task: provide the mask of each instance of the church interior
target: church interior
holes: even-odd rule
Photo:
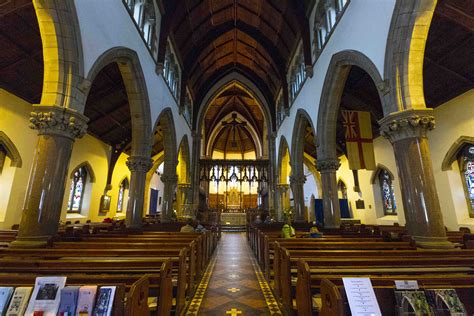
[[[473,315],[474,307],[474,2],[463,0],[139,0],[92,1],[76,0],[8,0],[0,2],[0,315],[183,315]],[[357,300],[360,287],[364,290],[363,310]],[[67,294],[76,299],[66,308]]]

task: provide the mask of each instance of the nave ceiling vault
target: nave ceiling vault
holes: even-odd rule
[[[171,36],[192,94],[195,107],[199,107],[208,90],[225,75],[234,72],[242,73],[260,89],[270,107],[270,113],[274,115],[275,94],[287,85],[285,71],[299,42],[310,28],[306,23],[311,1],[227,0],[162,0],[160,6],[165,12],[164,21],[170,24],[162,29],[164,35]],[[448,100],[474,88],[474,64],[471,59],[474,54],[474,3],[462,0],[439,0],[431,25],[425,53],[424,70],[425,98],[428,107],[436,107]],[[34,104],[40,102],[43,83],[43,59],[41,38],[35,11],[31,1],[17,0],[0,5],[0,87]],[[108,65],[94,82],[86,107],[86,115],[91,119],[88,132],[112,146],[130,147],[131,131],[130,111],[122,79],[115,65]],[[372,111],[374,134],[378,133],[377,121],[383,115],[374,85],[363,71],[353,69],[346,84],[346,89],[341,101],[341,107],[345,109]],[[231,89],[220,95],[219,102],[227,104],[218,116],[213,117],[213,125],[232,111],[239,112],[263,137],[264,117],[246,93]],[[162,134],[157,130],[154,152],[162,151]],[[306,152],[314,152],[313,146],[308,142]],[[339,129],[338,144],[342,142]]]

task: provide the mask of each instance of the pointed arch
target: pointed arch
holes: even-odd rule
[[[395,5],[388,34],[384,61],[384,77],[387,81],[391,93],[387,93],[387,99],[386,103],[390,107],[385,114],[386,115],[392,112],[413,109],[426,109],[424,94],[423,73],[423,66],[425,47],[432,19],[438,0],[398,0]]]
[[[286,175],[282,174],[285,173],[288,177],[291,173],[291,155],[289,149],[288,143],[285,137],[281,136],[280,140],[278,158],[278,171],[279,183],[288,184],[286,179],[284,183],[282,177]],[[289,171],[285,169],[284,169],[286,162],[286,156],[288,156],[288,160],[287,162],[290,168],[290,170]]]
[[[294,174],[303,174],[304,152],[305,139],[306,127],[308,123],[313,132],[313,135],[316,135],[312,120],[310,116],[305,109],[298,109],[296,114],[292,137],[291,152],[293,171]]]
[[[128,176],[124,176],[119,182],[119,186],[123,183],[125,183],[125,188],[128,189],[129,189],[130,181]]]
[[[160,125],[163,132],[164,152],[164,160],[165,164],[164,169],[164,173],[169,174],[176,174],[177,155],[178,151],[176,136],[176,132],[172,110],[169,106],[160,113],[154,125],[154,130]],[[171,172],[173,168],[175,172]]]
[[[18,150],[14,144],[11,140],[4,132],[0,131],[0,145],[2,145],[6,151],[6,155],[10,158],[11,162],[10,166],[13,167],[21,168],[22,166],[22,159],[20,154]]]
[[[454,161],[456,161],[459,153],[465,145],[474,145],[474,137],[470,136],[460,136],[450,147],[447,152],[442,162],[441,169],[443,171],[453,170],[452,169],[452,165]]]
[[[185,180],[180,182],[183,183],[189,183],[190,179],[190,168],[191,170],[190,161],[190,156],[189,143],[187,135],[184,135],[181,140],[178,151],[178,160],[179,160],[180,155],[184,161],[185,169],[185,177],[184,179],[180,179],[177,181],[181,180]],[[180,162],[182,161],[178,161],[178,164],[182,163]]]
[[[74,168],[71,173],[70,176],[71,180],[73,178],[75,173],[81,168],[85,168],[85,169],[87,172],[88,178],[88,182],[95,183],[96,179],[95,174],[91,165],[88,161],[85,161],[81,163]]]
[[[382,104],[384,115],[391,113],[385,104],[384,95],[382,91],[385,85],[380,74],[375,65],[368,57],[359,51],[351,50],[346,50],[335,54],[332,57],[326,75],[322,91],[319,107],[317,122],[317,149],[318,159],[334,159],[337,157],[336,148],[336,138],[337,118],[339,110],[341,98],[345,87],[346,81],[352,66],[356,66],[364,70],[370,76],[376,87]]]
[[[260,89],[249,79],[245,76],[236,72],[232,72],[223,77],[210,88],[202,99],[202,102],[195,104],[199,105],[198,114],[196,117],[194,128],[201,126],[208,108],[216,96],[217,96],[229,85],[233,83],[239,84],[247,89],[251,96],[255,98],[262,107],[262,108],[269,133],[274,127],[274,121],[272,118],[272,114],[267,99]]]
[[[44,66],[43,83],[43,87],[41,99],[41,104],[46,105],[54,105],[78,110],[82,107],[84,103],[82,91],[84,74],[84,67],[81,34],[75,5],[73,0],[54,1],[48,0],[32,0],[35,10],[41,35],[43,50],[43,60]]]
[[[149,140],[152,134],[151,125],[151,113],[147,87],[140,61],[136,52],[126,47],[115,47],[106,51],[99,57],[90,70],[87,76],[88,85],[85,89],[85,95],[88,95],[94,79],[104,67],[112,63],[117,63],[120,71],[127,95],[130,108],[132,127],[131,156],[149,157],[151,152],[151,144]],[[82,113],[84,112],[84,108],[82,108]],[[83,106],[86,106],[84,101]]]
[[[377,180],[379,177],[381,171],[384,170],[387,172],[391,180],[394,181],[395,179],[394,175],[393,174],[390,170],[390,169],[385,166],[384,165],[379,163],[380,164],[377,164],[376,168],[372,173],[370,181],[371,184],[375,184]]]

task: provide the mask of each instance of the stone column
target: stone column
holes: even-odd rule
[[[276,134],[272,132],[268,135],[269,153],[268,180],[268,184],[267,188],[268,192],[268,210],[271,217],[276,218],[277,214],[278,200],[278,194],[279,193],[275,192],[276,186],[276,159],[275,140]]]
[[[306,181],[306,177],[303,175],[291,175],[290,178],[290,185],[293,193],[294,207],[294,222],[302,222],[306,221],[305,218],[305,213],[304,194],[304,190],[303,186]]]
[[[173,217],[173,200],[177,184],[178,178],[176,174],[169,175],[164,173],[161,177],[161,180],[164,184],[163,202],[161,218],[161,222],[170,222]]]
[[[425,248],[449,248],[453,246],[447,239],[435,183],[427,136],[427,132],[435,127],[435,121],[431,110],[425,109],[423,110],[408,110],[391,114],[379,121],[381,134],[391,142],[393,147],[399,176],[406,222],[406,228],[418,246]]]
[[[36,106],[36,110],[30,114],[30,128],[38,130],[38,140],[34,156],[17,239],[11,245],[17,247],[41,247],[46,246],[48,240],[57,233],[64,196],[68,167],[75,138],[80,138],[86,133],[88,118],[72,110],[55,106]]]
[[[199,200],[200,178],[200,166],[199,162],[200,158],[200,153],[201,137],[199,133],[193,131],[192,135],[193,139],[192,156],[192,188],[191,186],[192,192],[192,202],[191,200],[193,210],[197,212],[199,205]]]
[[[338,195],[336,172],[340,165],[339,159],[335,158],[333,159],[325,159],[317,160],[317,168],[321,175],[322,189],[323,202],[324,224],[324,228],[339,228],[341,220],[340,213],[340,209]]]
[[[189,206],[191,200],[192,202],[191,189],[191,185],[187,183],[181,183],[177,185],[178,189],[177,200],[177,209],[179,216],[194,216],[194,214],[190,214],[191,209],[190,211]]]
[[[278,184],[276,188],[277,204],[277,218],[279,221],[283,220],[283,214],[289,207],[289,202],[287,196],[287,192],[289,189],[289,185],[285,184]]]
[[[129,196],[126,214],[126,227],[132,229],[141,229],[144,209],[144,200],[145,192],[146,174],[152,166],[152,161],[149,157],[135,156],[130,156],[126,163],[131,172],[129,192]]]

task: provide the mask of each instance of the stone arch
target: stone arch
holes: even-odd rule
[[[257,132],[252,124],[247,124],[247,129],[251,136],[255,138],[254,142],[256,149],[256,157],[263,157],[263,144],[259,141],[259,137]],[[217,137],[224,126],[220,125],[213,130],[205,147],[205,155],[212,158],[212,149]],[[221,119],[226,121],[232,118],[232,112]],[[237,117],[240,119],[244,119],[240,113],[237,113]]]
[[[96,179],[95,174],[91,165],[88,161],[84,161],[75,167],[70,174],[70,178],[71,180],[74,176],[74,173],[79,169],[84,167],[86,169],[88,177],[88,182],[93,183],[95,183]]]
[[[385,85],[374,63],[366,56],[360,52],[352,50],[345,50],[333,55],[330,62],[326,75],[322,91],[319,107],[317,123],[317,151],[318,159],[337,159],[336,146],[336,125],[341,99],[350,70],[352,66],[356,66],[364,70],[371,78],[377,88],[379,96],[381,100],[383,110],[385,115],[389,113],[390,109],[385,105],[383,88]]]
[[[394,181],[395,179],[394,174],[390,171],[389,167],[388,169],[385,165],[378,163],[380,164],[377,164],[376,168],[372,173],[370,181],[371,184],[375,184],[376,183],[380,173],[383,170],[385,170],[388,174],[391,180]]]
[[[14,144],[11,140],[4,132],[0,131],[0,145],[2,145],[6,151],[6,155],[10,158],[11,162],[10,166],[13,167],[21,168],[22,166],[22,159],[18,150]]]
[[[314,177],[318,190],[318,198],[321,198],[322,196],[322,184],[321,175],[317,169],[315,165],[311,160],[306,157],[304,157],[304,163],[308,168]]]
[[[79,24],[74,1],[72,0],[57,1],[53,0],[33,0],[33,4],[35,9],[42,41],[44,70],[43,79],[43,88],[41,100],[41,105],[59,106],[79,110],[83,105],[82,81],[84,77],[84,68],[81,37]]]
[[[177,180],[176,168],[178,159],[177,158],[177,148],[176,133],[173,116],[171,108],[167,107],[159,115],[154,125],[154,131],[157,127],[159,123],[163,133],[164,151],[163,157],[164,163],[163,170],[163,174],[160,178],[164,185],[162,212],[162,221],[167,221],[171,220],[173,209],[173,201],[176,190]]]
[[[313,135],[316,135],[314,127],[311,118],[307,112],[303,109],[298,109],[296,114],[292,138],[291,153],[293,172],[293,174],[303,175],[304,152],[305,132],[306,122],[308,122],[311,127],[313,131]]]
[[[164,152],[164,156],[163,158],[165,163],[164,168],[164,173],[169,174],[170,171],[174,170],[174,175],[176,172],[177,156],[178,150],[176,136],[176,131],[174,122],[173,115],[171,108],[167,107],[161,112],[156,121],[154,125],[154,129],[160,124],[163,131]]]
[[[125,189],[129,189],[130,184],[130,180],[128,176],[124,176],[118,183],[119,183],[119,188],[121,184],[125,181],[126,185]]]
[[[283,136],[281,136],[280,141],[278,159],[278,165],[277,163],[278,171],[278,180],[280,184],[288,184],[286,179],[281,178],[285,176],[289,176],[291,173],[291,156],[289,147],[286,138]],[[285,163],[285,156],[288,155],[288,163],[290,167],[290,171],[286,171],[282,168]]]
[[[464,146],[468,144],[470,145],[474,145],[474,137],[470,136],[460,136],[450,147],[445,156],[442,162],[441,169],[443,171],[445,171],[452,170],[452,166],[453,162],[457,160],[457,155],[458,157],[459,152]]]
[[[245,76],[241,74],[236,72],[232,72],[221,79],[208,90],[204,97],[199,105],[199,110],[195,123],[194,128],[198,128],[202,123],[208,108],[212,102],[213,99],[217,96],[230,84],[234,83],[234,82],[239,84],[246,88],[251,95],[262,105],[262,109],[264,114],[268,129],[269,135],[274,126],[274,122],[270,108],[266,98],[257,86],[250,80]]]
[[[89,72],[87,78],[88,84],[84,91],[87,97],[93,81],[100,71],[106,66],[111,63],[117,63],[124,83],[129,102],[132,125],[132,129],[131,156],[149,157],[151,152],[151,146],[150,139],[152,134],[151,125],[151,115],[150,106],[146,83],[140,62],[137,53],[129,48],[121,47],[114,47],[103,53],[96,61]],[[81,110],[81,114],[84,111],[85,103],[84,101]]]
[[[156,158],[152,163],[152,166],[146,175],[145,185],[144,200],[144,214],[148,208],[150,188],[153,175],[158,168],[164,161],[164,152],[159,153]]]
[[[388,34],[385,58],[384,73],[384,77],[389,84],[388,88],[390,92],[387,96],[386,103],[388,107],[386,115],[389,113],[411,109],[426,109],[424,96],[423,83],[423,64],[425,47],[432,18],[437,4],[437,0],[401,0],[396,2],[392,17],[390,28]]]
[[[185,174],[185,178],[183,179],[178,179],[178,181],[182,180],[181,183],[189,183],[190,179],[190,171],[191,167],[190,162],[190,154],[188,136],[184,135],[181,140],[178,151],[178,160],[181,153],[181,157],[184,159],[185,169],[186,167]],[[179,160],[178,163],[180,163]]]

